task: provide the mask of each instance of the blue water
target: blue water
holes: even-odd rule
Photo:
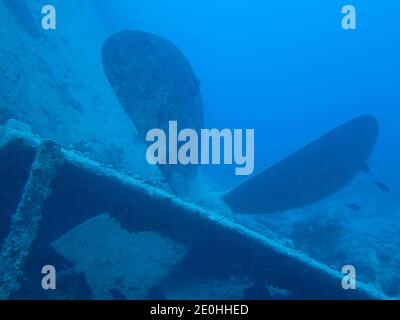
[[[291,249],[297,250],[339,272],[344,265],[351,264],[357,268],[359,279],[391,297],[399,298],[400,238],[400,134],[400,2],[393,0],[350,1],[357,11],[357,30],[343,30],[341,25],[343,1],[185,0],[85,0],[80,12],[65,0],[54,0],[58,11],[58,30],[46,32],[40,29],[40,6],[46,3],[41,0],[28,6],[8,0],[0,0],[0,39],[0,126],[10,119],[12,129],[29,131],[43,138],[54,140],[66,149],[99,162],[135,179],[140,187],[172,190],[160,172],[146,163],[143,139],[137,133],[129,113],[108,81],[102,63],[102,45],[115,32],[128,29],[145,31],[168,39],[185,55],[199,81],[204,108],[204,128],[255,129],[255,175],[332,129],[356,117],[367,114],[374,116],[379,122],[379,137],[372,155],[368,161],[369,172],[361,173],[340,191],[312,205],[285,212],[251,215],[230,212],[220,199],[226,191],[249,178],[235,175],[234,165],[202,166],[200,177],[184,197]],[[265,283],[257,264],[247,269],[229,260],[236,253],[228,251],[230,232],[216,235],[218,243],[203,238],[194,248],[187,248],[185,228],[192,220],[180,217],[175,230],[162,215],[153,225],[166,233],[151,233],[146,219],[134,212],[140,224],[136,226],[129,210],[134,208],[145,217],[159,206],[159,202],[142,203],[121,186],[116,187],[92,177],[99,172],[72,170],[68,167],[62,169],[51,187],[55,189],[43,207],[43,228],[33,243],[27,265],[21,287],[10,297],[21,299],[97,298],[102,299],[181,299],[301,298]],[[14,227],[12,219],[22,192],[25,171],[21,173],[17,156],[0,145],[0,210],[0,256],[9,231]],[[61,292],[43,292],[39,286],[42,275],[37,273],[41,265],[55,262],[60,269]],[[178,192],[167,200],[166,209],[179,196]],[[288,275],[277,280],[284,284],[293,279]],[[163,237],[172,233],[183,243]],[[3,280],[0,269],[0,299],[2,298]],[[199,234],[209,225],[199,223]],[[91,193],[91,187],[107,194]],[[20,160],[26,165],[33,159]],[[246,244],[241,243],[240,249],[246,250]],[[171,272],[176,263],[180,269]],[[262,190],[253,193],[262,195]]]
[[[361,114],[371,114],[378,118],[381,126],[380,140],[373,158],[373,169],[386,177],[400,176],[398,164],[399,154],[398,115],[397,110],[400,100],[399,92],[400,50],[400,29],[398,23],[400,5],[395,1],[382,2],[378,1],[352,1],[357,10],[357,30],[342,30],[341,25],[343,1],[303,1],[224,1],[199,0],[191,1],[119,1],[115,2],[103,1],[94,1],[112,30],[134,28],[156,33],[173,41],[187,56],[201,82],[207,126],[221,128],[256,128],[256,171],[261,170],[337,125]],[[229,181],[233,180],[231,169],[221,167],[212,169]]]

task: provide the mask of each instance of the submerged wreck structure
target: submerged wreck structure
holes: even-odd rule
[[[67,25],[59,30],[56,37],[44,36],[30,10],[40,11],[40,2],[1,0],[0,5],[0,22],[8,26],[0,29],[0,40],[8,45],[0,54],[1,101],[0,110],[0,157],[0,299],[146,299],[203,298],[374,299],[387,298],[379,290],[357,281],[357,290],[343,290],[341,273],[236,222],[233,213],[229,215],[186,200],[180,196],[182,183],[194,179],[198,173],[195,167],[162,168],[162,175],[136,155],[145,153],[144,134],[152,126],[163,127],[170,120],[177,120],[185,126],[200,128],[204,121],[199,85],[189,64],[175,46],[160,37],[141,32],[126,31],[111,36],[101,28],[87,2],[79,0],[53,0],[55,5],[89,27],[77,32],[75,26]],[[377,136],[376,122],[370,117],[361,117],[335,130],[227,193],[221,211],[230,209],[237,214],[274,212],[302,206],[317,201],[341,188],[358,173],[371,152]],[[57,269],[57,290],[42,290],[42,270],[48,264]],[[224,294],[209,295],[211,284],[220,288]],[[285,192],[285,201],[276,197],[277,190]],[[311,160],[328,159],[325,167]],[[297,183],[303,180],[310,193],[298,194],[307,190]],[[340,151],[333,159],[330,150]],[[152,112],[147,118],[144,114],[149,107]],[[143,79],[135,83],[139,74]],[[128,55],[133,48],[136,54]]]
[[[154,128],[160,128],[166,131],[170,120],[176,121],[185,128],[191,128],[195,130],[200,130],[204,124],[202,100],[200,90],[200,83],[186,58],[174,44],[159,36],[141,31],[131,30],[125,30],[110,36],[106,41],[102,49],[102,60],[105,73],[115,93],[124,109],[135,125],[144,142],[147,133]],[[161,166],[160,168],[173,191],[181,195],[184,190],[188,188],[196,172],[196,166],[177,166]]]
[[[59,272],[73,270],[74,263],[54,252],[53,244],[58,238],[81,223],[106,211],[118,221],[122,227],[130,232],[153,231],[187,247],[187,253],[160,282],[166,293],[170,287],[179,286],[177,279],[181,275],[196,277],[196,270],[184,270],[192,259],[200,260],[205,268],[222,268],[227,272],[237,265],[258,281],[263,280],[274,286],[287,290],[291,298],[342,299],[377,299],[385,297],[379,291],[361,283],[357,283],[357,290],[342,290],[342,274],[300,253],[287,248],[226,218],[182,200],[163,190],[113,170],[74,152],[66,150],[54,143],[17,129],[11,125],[1,128],[0,159],[0,206],[8,209],[1,217],[1,239],[0,268],[2,272],[0,278],[0,297],[4,299],[16,297],[20,294],[29,292],[30,284],[38,281],[31,265],[52,264],[58,268]]]

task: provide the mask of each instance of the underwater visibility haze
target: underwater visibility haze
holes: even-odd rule
[[[0,0],[0,299],[45,300],[165,300],[222,299],[226,300],[345,299],[399,299],[400,293],[400,136],[398,130],[400,123],[400,4],[396,1],[342,1],[182,0],[51,0]],[[57,280],[57,287],[52,288],[52,272]]]

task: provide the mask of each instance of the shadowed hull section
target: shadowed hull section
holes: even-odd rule
[[[372,152],[378,135],[378,122],[371,116],[361,116],[346,123],[329,132],[261,173],[250,179],[224,196],[224,200],[234,212],[247,213],[269,213],[293,209],[314,203],[337,192],[352,180],[362,169]]]

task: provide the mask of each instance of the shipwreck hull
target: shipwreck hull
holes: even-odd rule
[[[224,261],[224,265],[239,264],[247,274],[266,280],[269,284],[285,289],[293,293],[293,298],[310,299],[382,299],[386,298],[380,291],[358,282],[356,290],[343,290],[341,285],[342,275],[330,268],[228,219],[178,198],[163,190],[113,170],[71,151],[65,150],[51,142],[43,141],[29,133],[5,129],[0,140],[0,196],[2,207],[7,209],[1,213],[2,239],[1,237],[0,270],[6,270],[0,274],[0,298],[5,299],[16,296],[23,286],[22,279],[25,273],[29,273],[28,262],[33,259],[32,252],[38,244],[51,251],[51,244],[61,236],[75,227],[89,219],[105,212],[116,218],[122,227],[130,232],[153,231],[189,248],[189,256],[200,256],[205,265],[212,267],[217,256]],[[55,254],[47,254],[45,264],[64,265],[70,263]],[[35,209],[27,210],[27,204],[32,205],[33,200]],[[183,262],[175,268],[184,268],[186,263]]]

